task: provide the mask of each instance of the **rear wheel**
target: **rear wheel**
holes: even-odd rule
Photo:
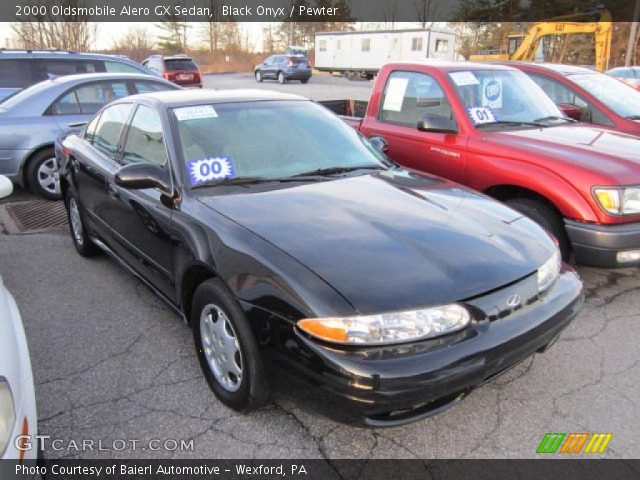
[[[86,257],[91,257],[96,255],[100,252],[98,248],[89,238],[81,209],[77,199],[73,194],[71,190],[68,190],[65,201],[66,203],[68,218],[72,240],[75,248],[80,255]]]
[[[309,79],[302,79],[300,80],[302,84],[304,84],[308,83]]]
[[[233,409],[241,411],[251,410],[263,404],[268,399],[268,390],[264,369],[256,340],[240,306],[220,280],[210,279],[202,283],[195,292],[192,303],[191,320],[196,350],[204,375],[212,391],[224,404]]]
[[[257,82],[263,82],[263,78],[260,71],[256,71],[255,74],[255,78]]]
[[[58,200],[62,198],[62,194],[60,185],[59,174],[55,153],[53,149],[47,149],[35,154],[28,163],[26,172],[27,176],[27,181],[31,189],[37,194],[49,200]]]
[[[278,83],[283,84],[287,81],[286,80],[283,72],[278,72],[277,78],[278,82]]]
[[[563,260],[568,261],[570,256],[571,250],[569,241],[564,227],[564,223],[560,215],[550,206],[540,201],[526,198],[518,198],[506,201],[507,205],[532,219],[552,234],[558,241]]]

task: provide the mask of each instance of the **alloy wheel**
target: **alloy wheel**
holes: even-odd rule
[[[56,157],[49,157],[38,167],[36,174],[36,180],[41,188],[48,193],[55,195],[60,195],[61,191],[59,177],[59,172],[56,163]]]
[[[69,217],[71,225],[72,232],[75,240],[78,245],[82,246],[83,242],[83,231],[79,209],[75,198],[71,198],[69,202]]]
[[[235,331],[229,319],[225,313],[218,305],[208,304],[202,311],[200,318],[200,329],[202,345],[209,368],[220,385],[229,392],[236,392],[242,384],[243,370],[241,348]]]

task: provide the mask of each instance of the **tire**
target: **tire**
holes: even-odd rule
[[[58,166],[53,149],[46,149],[34,155],[30,160],[26,168],[26,180],[32,191],[40,196],[50,200],[58,200],[62,199],[62,193],[58,173]]]
[[[86,224],[84,220],[84,214],[76,196],[72,192],[70,188],[67,192],[65,202],[72,241],[77,252],[84,257],[93,257],[100,253],[99,249],[90,239],[87,233]]]
[[[283,72],[278,72],[277,79],[278,83],[280,84],[284,84],[286,81],[286,79]]]
[[[257,82],[261,83],[263,82],[263,78],[261,73],[260,71],[256,71],[255,74],[255,78]]]
[[[217,279],[208,279],[196,289],[192,302],[191,321],[196,351],[203,373],[211,389],[219,400],[227,406],[238,411],[250,411],[264,404],[268,398],[268,391],[265,370],[255,337],[241,308],[223,283]]]
[[[530,218],[547,230],[558,240],[561,254],[564,261],[568,261],[571,253],[570,243],[565,230],[563,220],[553,208],[543,202],[536,200],[524,198],[519,198],[506,201],[507,205]]]
[[[302,79],[300,80],[302,84],[304,84],[308,83],[309,79]]]

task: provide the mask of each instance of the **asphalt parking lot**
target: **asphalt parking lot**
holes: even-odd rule
[[[135,439],[142,445],[149,439],[193,440],[193,451],[132,451],[129,444],[123,451],[46,450],[46,458],[82,457],[314,458],[459,458],[534,457],[537,446],[545,432],[612,432],[614,436],[604,456],[631,458],[640,456],[638,412],[640,408],[640,350],[636,347],[640,332],[640,273],[638,269],[606,270],[580,268],[588,297],[585,309],[548,352],[534,356],[495,381],[477,390],[459,405],[435,417],[403,427],[378,430],[351,427],[330,421],[313,410],[313,405],[277,382],[271,404],[249,415],[238,414],[222,406],[209,391],[194,354],[191,331],[146,288],[107,257],[85,259],[76,254],[67,231],[62,229],[43,234],[19,235],[0,234],[0,272],[21,309],[29,341],[35,378],[40,432],[67,441],[91,439],[110,448],[114,440]],[[4,202],[29,199],[29,194],[18,192]]]
[[[514,369],[477,390],[457,406],[437,416],[407,426],[385,429],[358,428],[333,422],[316,412],[310,399],[288,390],[287,379],[276,381],[269,405],[246,416],[223,407],[210,392],[195,356],[190,330],[145,287],[106,256],[85,260],[76,253],[66,229],[37,234],[9,235],[0,227],[0,273],[20,307],[30,345],[36,388],[40,433],[68,441],[101,440],[104,450],[46,449],[46,458],[76,457],[123,458],[156,457],[203,458],[532,458],[545,432],[613,432],[613,437],[603,457],[636,459],[640,454],[640,419],[640,348],[640,269],[605,270],[581,268],[587,296],[585,308],[549,351],[532,357]],[[367,98],[371,82],[349,82],[342,78],[317,75],[306,85],[295,82],[282,86],[270,81],[258,85],[250,74],[206,75],[206,88],[265,88],[288,91],[316,99]],[[149,439],[193,440],[193,451],[143,449]],[[19,190],[1,203],[33,199],[31,195]],[[129,441],[123,450],[108,449],[116,439]],[[130,440],[139,440],[139,450],[132,451]]]
[[[204,75],[202,84],[206,88],[223,89],[258,88],[295,94],[316,100],[329,100],[350,99],[368,101],[374,81],[358,80],[350,81],[340,76],[334,76],[323,73],[314,75],[306,85],[298,81],[290,81],[283,85],[278,84],[276,80],[266,80],[261,83],[257,83],[252,73],[233,73],[225,74]]]

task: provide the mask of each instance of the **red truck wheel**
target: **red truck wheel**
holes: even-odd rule
[[[540,201],[524,198],[519,198],[505,201],[510,207],[529,217],[548,231],[555,236],[559,243],[559,247],[564,261],[568,261],[571,251],[568,238],[566,233],[562,219],[553,208]]]

